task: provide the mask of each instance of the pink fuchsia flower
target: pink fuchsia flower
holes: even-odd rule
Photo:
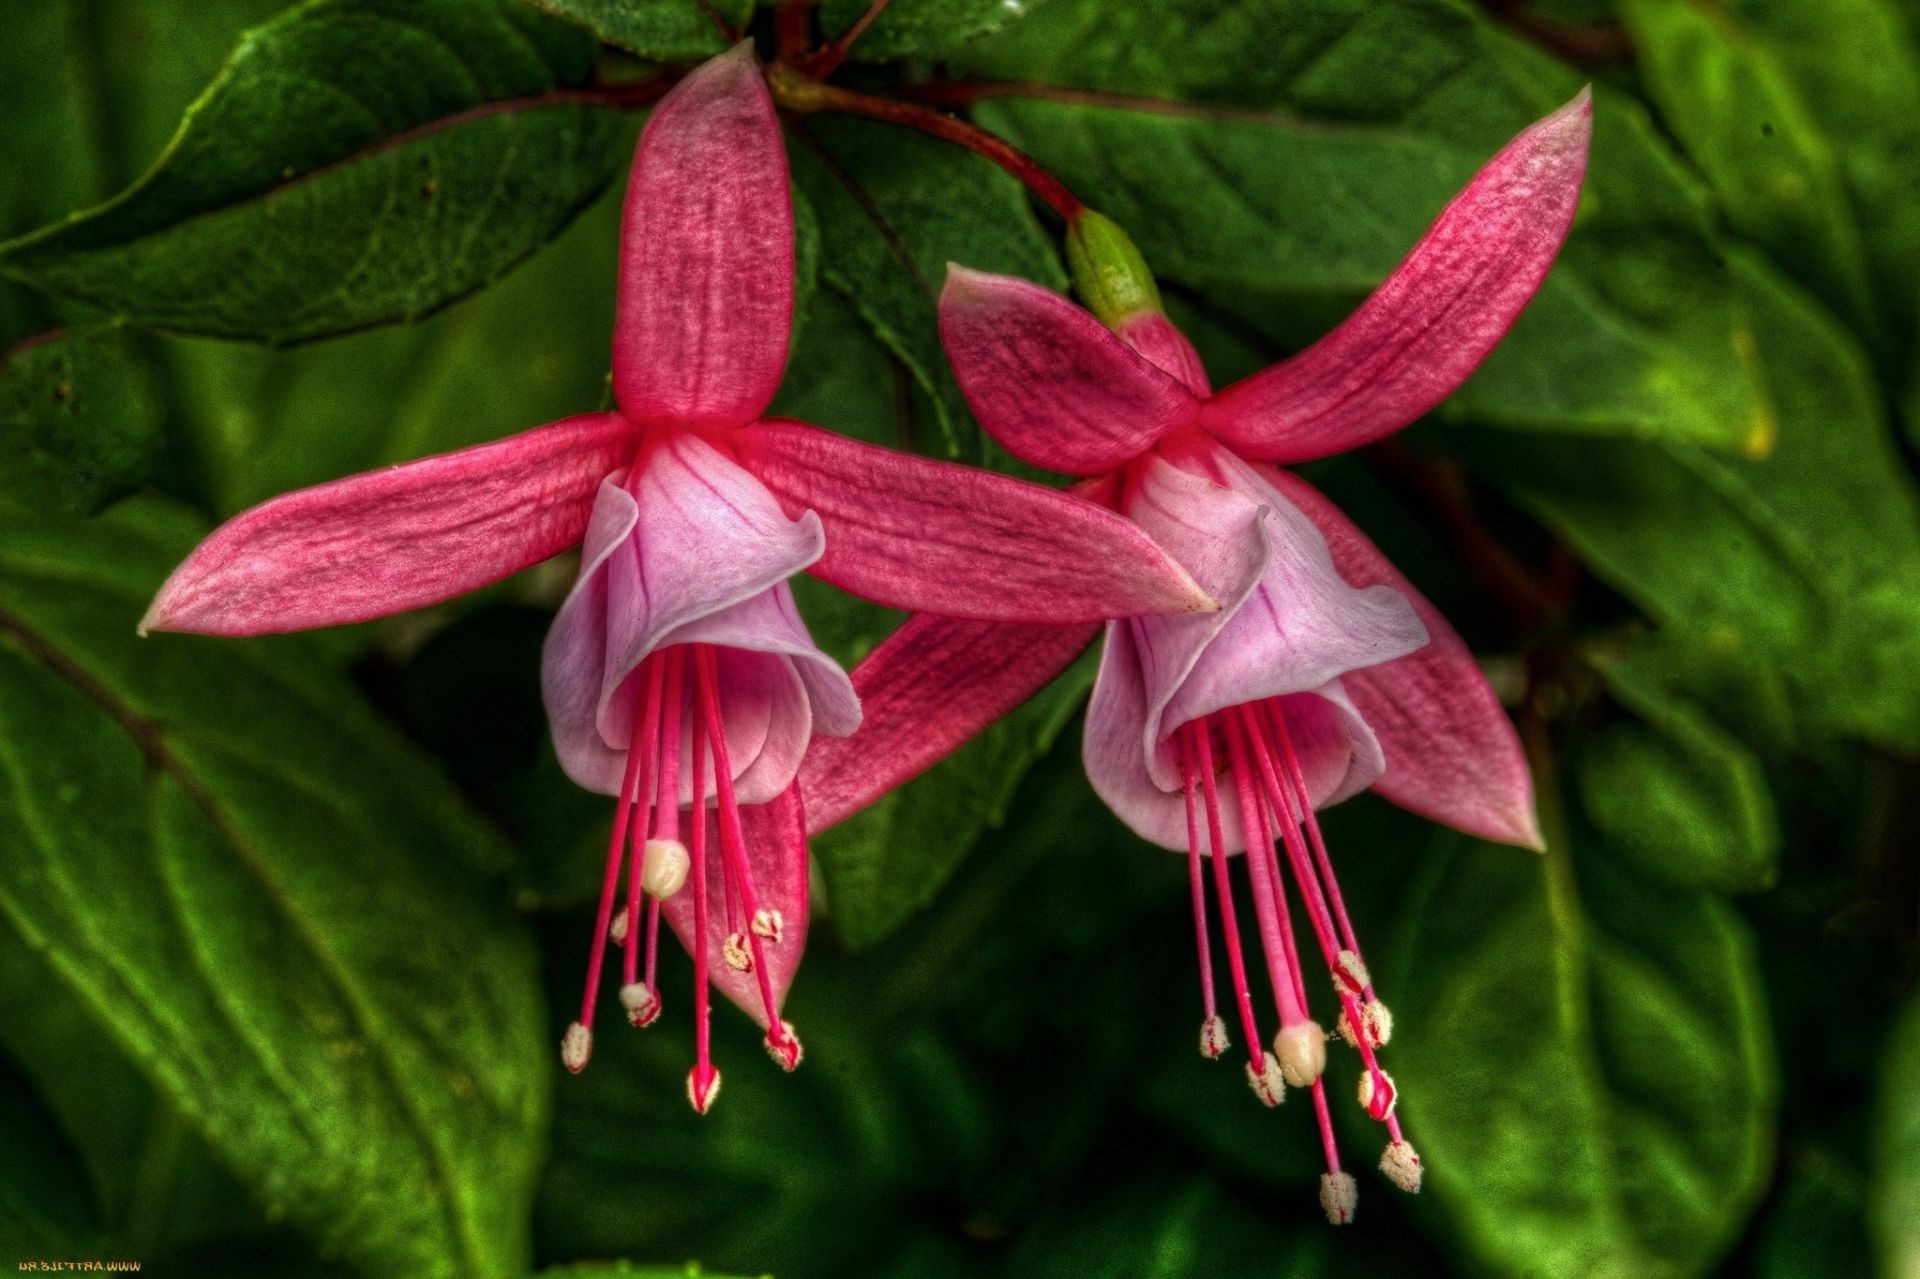
[[[697,1063],[688,1081],[692,1104],[704,1112],[720,1085],[707,1048],[710,981],[766,1028],[769,1051],[789,1070],[799,1063],[800,1043],[778,1014],[807,932],[807,855],[796,773],[814,735],[852,733],[861,711],[845,673],[814,645],[795,609],[786,578],[803,570],[884,605],[1002,622],[1086,624],[1090,619],[1217,607],[1141,530],[1115,514],[1037,486],[855,443],[801,423],[762,419],[784,372],[793,303],[793,219],[780,128],[750,48],[745,44],[692,72],[655,108],[638,145],[624,213],[612,361],[616,411],[578,416],[486,445],[289,494],[235,517],[205,540],[161,587],[142,628],[243,636],[353,622],[443,601],[585,543],[579,580],[558,614],[543,656],[543,686],[558,755],[577,783],[619,798],[595,932],[623,946],[621,999],[636,1026],[657,1017],[656,942],[663,912],[695,962]],[[561,1045],[564,1063],[577,1073],[588,1061],[604,946],[594,945],[579,1018]]]
[[[1087,718],[1083,757],[1096,792],[1144,839],[1187,854],[1205,1008],[1200,1049],[1215,1058],[1229,1045],[1214,993],[1207,887],[1212,883],[1253,1091],[1270,1106],[1291,1086],[1311,1086],[1328,1162],[1322,1202],[1333,1221],[1350,1219],[1357,1187],[1338,1162],[1322,1080],[1326,1036],[1312,1016],[1285,882],[1290,876],[1336,996],[1339,1033],[1364,1059],[1360,1101],[1390,1132],[1382,1169],[1405,1190],[1417,1190],[1421,1167],[1397,1120],[1395,1088],[1377,1060],[1391,1033],[1334,876],[1315,810],[1369,788],[1414,811],[1487,839],[1538,848],[1529,769],[1512,726],[1458,634],[1326,498],[1279,466],[1350,450],[1404,427],[1450,395],[1501,338],[1541,284],[1571,223],[1584,173],[1591,120],[1588,94],[1516,137],[1448,207],[1406,259],[1348,321],[1309,349],[1215,394],[1188,339],[1164,315],[1144,264],[1116,226],[1090,213],[1071,230],[1076,282],[1101,318],[1028,281],[953,268],[940,306],[943,337],[960,383],[984,428],[1020,459],[1085,478],[1077,491],[1132,518],[1223,604],[1218,613],[1112,621]],[[915,617],[854,673],[867,713],[860,732],[809,757],[801,782],[817,830],[927,766],[1045,683],[1083,647],[1093,628],[1016,626]],[[1279,1030],[1268,1052],[1251,993],[1225,856],[1243,851]],[[892,764],[877,776],[864,766],[875,757]]]

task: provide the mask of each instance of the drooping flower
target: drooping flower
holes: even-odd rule
[[[688,1094],[704,1112],[720,1085],[708,1052],[708,984],[716,984],[766,1029],[768,1050],[789,1070],[800,1062],[800,1043],[779,1014],[807,929],[807,851],[795,775],[815,735],[852,733],[861,711],[845,673],[812,643],[786,581],[802,570],[883,605],[981,619],[1082,624],[1094,618],[1215,608],[1185,572],[1126,519],[1038,486],[856,443],[799,422],[762,419],[786,365],[793,298],[793,219],[780,128],[750,47],[744,44],[691,73],[657,106],[639,141],[626,200],[612,358],[616,410],[574,417],[501,441],[288,494],[235,517],[207,538],[161,587],[142,628],[245,636],[354,622],[442,601],[585,543],[579,579],[557,616],[543,656],[543,688],[559,758],[578,784],[619,798],[594,935],[623,946],[621,1001],[636,1026],[657,1017],[656,942],[663,913],[694,959],[697,1057]],[[579,1017],[562,1042],[563,1062],[577,1073],[589,1058],[604,946],[595,942]]]
[[[1331,1220],[1350,1220],[1358,1188],[1339,1165],[1322,1080],[1326,1035],[1311,1013],[1286,882],[1290,879],[1336,996],[1339,1034],[1363,1057],[1360,1103],[1390,1131],[1381,1169],[1404,1190],[1418,1189],[1421,1164],[1398,1124],[1395,1088],[1377,1060],[1392,1031],[1341,897],[1315,810],[1369,788],[1416,812],[1488,839],[1538,847],[1530,775],[1514,730],[1460,637],[1346,518],[1307,483],[1277,466],[1349,450],[1403,428],[1449,395],[1499,341],[1542,282],[1571,223],[1585,169],[1591,107],[1587,94],[1523,132],[1474,178],[1391,275],[1348,321],[1308,350],[1214,394],[1194,348],[1164,314],[1144,262],[1115,225],[1089,213],[1069,233],[1076,283],[1099,317],[1028,281],[953,268],[940,306],[943,338],[961,385],[985,429],[1023,461],[1085,478],[1076,491],[1135,520],[1223,604],[1218,613],[1112,621],[1085,726],[1084,760],[1096,792],[1144,839],[1187,854],[1204,1001],[1201,1052],[1217,1058],[1229,1044],[1214,992],[1207,888],[1213,888],[1252,1089],[1270,1106],[1291,1086],[1311,1086],[1328,1162],[1321,1198]],[[824,828],[929,765],[1046,682],[1081,650],[1094,628],[1020,626],[914,617],[853,674],[867,711],[860,732],[810,757],[800,779],[814,829]],[[1226,856],[1242,850],[1280,1029],[1267,1050],[1250,990]],[[963,670],[967,695],[948,696]]]

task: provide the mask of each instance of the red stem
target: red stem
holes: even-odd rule
[[[817,79],[826,79],[844,63],[853,45],[888,6],[890,0],[873,0],[858,20],[808,63],[807,71]]]

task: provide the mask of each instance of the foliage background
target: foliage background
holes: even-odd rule
[[[1395,445],[1314,472],[1484,653],[1530,738],[1552,847],[1543,857],[1474,844],[1361,797],[1330,814],[1330,840],[1399,1027],[1389,1053],[1429,1188],[1409,1201],[1366,1172],[1358,1224],[1336,1233],[1319,1221],[1308,1108],[1258,1111],[1234,1071],[1198,1059],[1183,868],[1137,844],[1092,798],[1076,761],[1085,665],[950,764],[815,844],[826,914],[790,1007],[810,1054],[792,1079],[768,1066],[739,1017],[718,1016],[727,1095],[703,1121],[682,1100],[687,1041],[678,1004],[650,1035],[608,1032],[587,1075],[563,1079],[554,1049],[581,966],[608,806],[564,783],[538,714],[537,648],[567,565],[389,623],[272,641],[135,640],[132,625],[169,566],[217,519],[284,489],[501,435],[598,404],[604,387],[619,179],[640,115],[589,86],[718,49],[685,0],[373,0],[254,0],[14,0],[0,54],[0,264],[0,760],[0,1258],[139,1257],[161,1275],[432,1275],[761,1273],[806,1276],[1330,1274],[1920,1275],[1920,857],[1920,538],[1912,477],[1920,420],[1920,4],[1892,0],[899,0],[858,46],[852,84],[986,80],[1027,86],[974,109],[1134,233],[1221,383],[1321,333],[1391,267],[1453,190],[1511,134],[1591,80],[1598,89],[1593,174],[1568,251],[1531,311],[1466,390]],[[780,409],[862,437],[997,466],[941,364],[926,287],[950,259],[1063,284],[1056,230],[1011,181],[973,156],[876,124],[812,118],[789,135],[802,229],[802,323]],[[819,588],[802,602],[822,642],[851,663],[894,620]],[[55,230],[34,230],[126,190],[161,154],[186,115],[181,139],[133,194]],[[1376,1135],[1353,1125],[1348,1157],[1368,1169]],[[829,34],[865,6],[825,0]]]

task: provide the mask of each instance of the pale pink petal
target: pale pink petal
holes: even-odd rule
[[[938,306],[942,339],[960,386],[984,429],[1014,455],[1038,467],[1079,476],[1109,471],[1151,446],[1154,441],[1196,419],[1199,403],[1180,381],[1135,352],[1086,311],[1052,291],[1025,279],[987,274],[952,265]]]
[[[859,731],[849,738],[815,740],[799,775],[812,833],[823,830],[852,815],[935,764],[1046,685],[1084,649],[1097,629],[1092,623],[1062,626],[967,621],[922,614],[909,619],[856,668],[852,677],[863,715]]]
[[[1147,708],[1144,746],[1149,749],[1182,724],[1242,703],[1320,689],[1343,674],[1412,652],[1426,641],[1424,630],[1406,599],[1386,587],[1353,588],[1337,574],[1325,542],[1313,524],[1249,466],[1212,445],[1143,467],[1127,504],[1128,513],[1222,601],[1226,620],[1208,630],[1192,619],[1135,618],[1127,622],[1145,681]],[[1161,788],[1173,788],[1177,777],[1168,758],[1149,760]]]
[[[621,237],[618,298],[613,346],[613,386],[622,409],[637,422],[735,426],[758,418],[778,388],[787,355],[793,288],[793,232],[786,160],[778,121],[750,44],[744,43],[698,68],[675,87],[654,110],[641,136],[630,178]]]
[[[1183,333],[1163,312],[1150,310],[1137,313],[1121,321],[1115,328],[1116,334],[1142,356],[1180,381],[1197,397],[1204,399],[1211,394],[1211,386],[1197,351]]]
[[[1373,788],[1392,801],[1415,812],[1480,837],[1533,848],[1541,847],[1529,765],[1512,724],[1464,643],[1445,619],[1331,502],[1299,478],[1277,469],[1261,468],[1269,480],[1322,531],[1342,576],[1354,586],[1389,586],[1409,600],[1431,636],[1428,646],[1414,653],[1343,677],[1347,690],[1380,741],[1387,767]]]
[[[763,941],[761,948],[777,1007],[783,1002],[802,958],[809,929],[808,860],[804,814],[797,785],[781,792],[765,803],[740,807],[747,858],[759,908],[779,910],[784,923],[780,942]],[[731,928],[725,914],[719,823],[711,810],[706,817],[708,971],[715,986],[764,1029],[770,1028],[762,1003],[757,972],[737,972],[724,961],[723,946]],[[681,891],[663,902],[662,914],[691,954],[695,935],[694,895],[690,881]]]
[[[1149,696],[1133,627],[1115,622],[1107,628],[1107,642],[1084,725],[1083,758],[1093,788],[1121,820],[1144,839],[1170,850],[1186,851],[1188,834],[1185,803],[1174,742],[1151,737]],[[1315,808],[1337,802],[1363,789],[1380,773],[1383,758],[1369,728],[1336,679],[1316,690],[1290,694],[1279,699]],[[1234,803],[1222,805],[1222,836],[1227,853],[1244,851],[1245,839]]]
[[[1203,407],[1205,427],[1248,457],[1291,462],[1346,451],[1399,430],[1437,405],[1458,387],[1502,338],[1542,283],[1571,225],[1586,167],[1591,115],[1590,93],[1583,90],[1569,105],[1523,132],[1487,165],[1441,215],[1413,251],[1350,319],[1308,350],[1223,390]]]
[[[499,441],[289,493],[233,517],[202,542],[162,585],[139,629],[245,636],[358,622],[436,603],[491,583],[580,543],[600,479],[625,465],[637,444],[633,428],[615,413],[574,417]]]
[[[543,689],[557,753],[572,779],[587,789],[617,794],[632,731],[636,669],[649,654],[679,643],[719,646],[720,706],[743,803],[763,799],[787,787],[814,731],[846,733],[858,724],[858,706],[844,672],[815,647],[792,603],[785,579],[819,557],[823,538],[817,517],[789,520],[765,487],[705,442],[677,432],[647,450],[632,473],[611,477],[601,486],[577,584],[559,612],[543,653]]]
[[[791,511],[815,512],[826,528],[826,550],[812,572],[844,590],[892,607],[981,620],[1056,623],[1086,622],[1124,615],[1191,612],[1215,607],[1184,570],[1127,520],[1077,497],[981,470],[919,458],[838,437],[801,423],[769,421],[739,435],[742,459]]]

